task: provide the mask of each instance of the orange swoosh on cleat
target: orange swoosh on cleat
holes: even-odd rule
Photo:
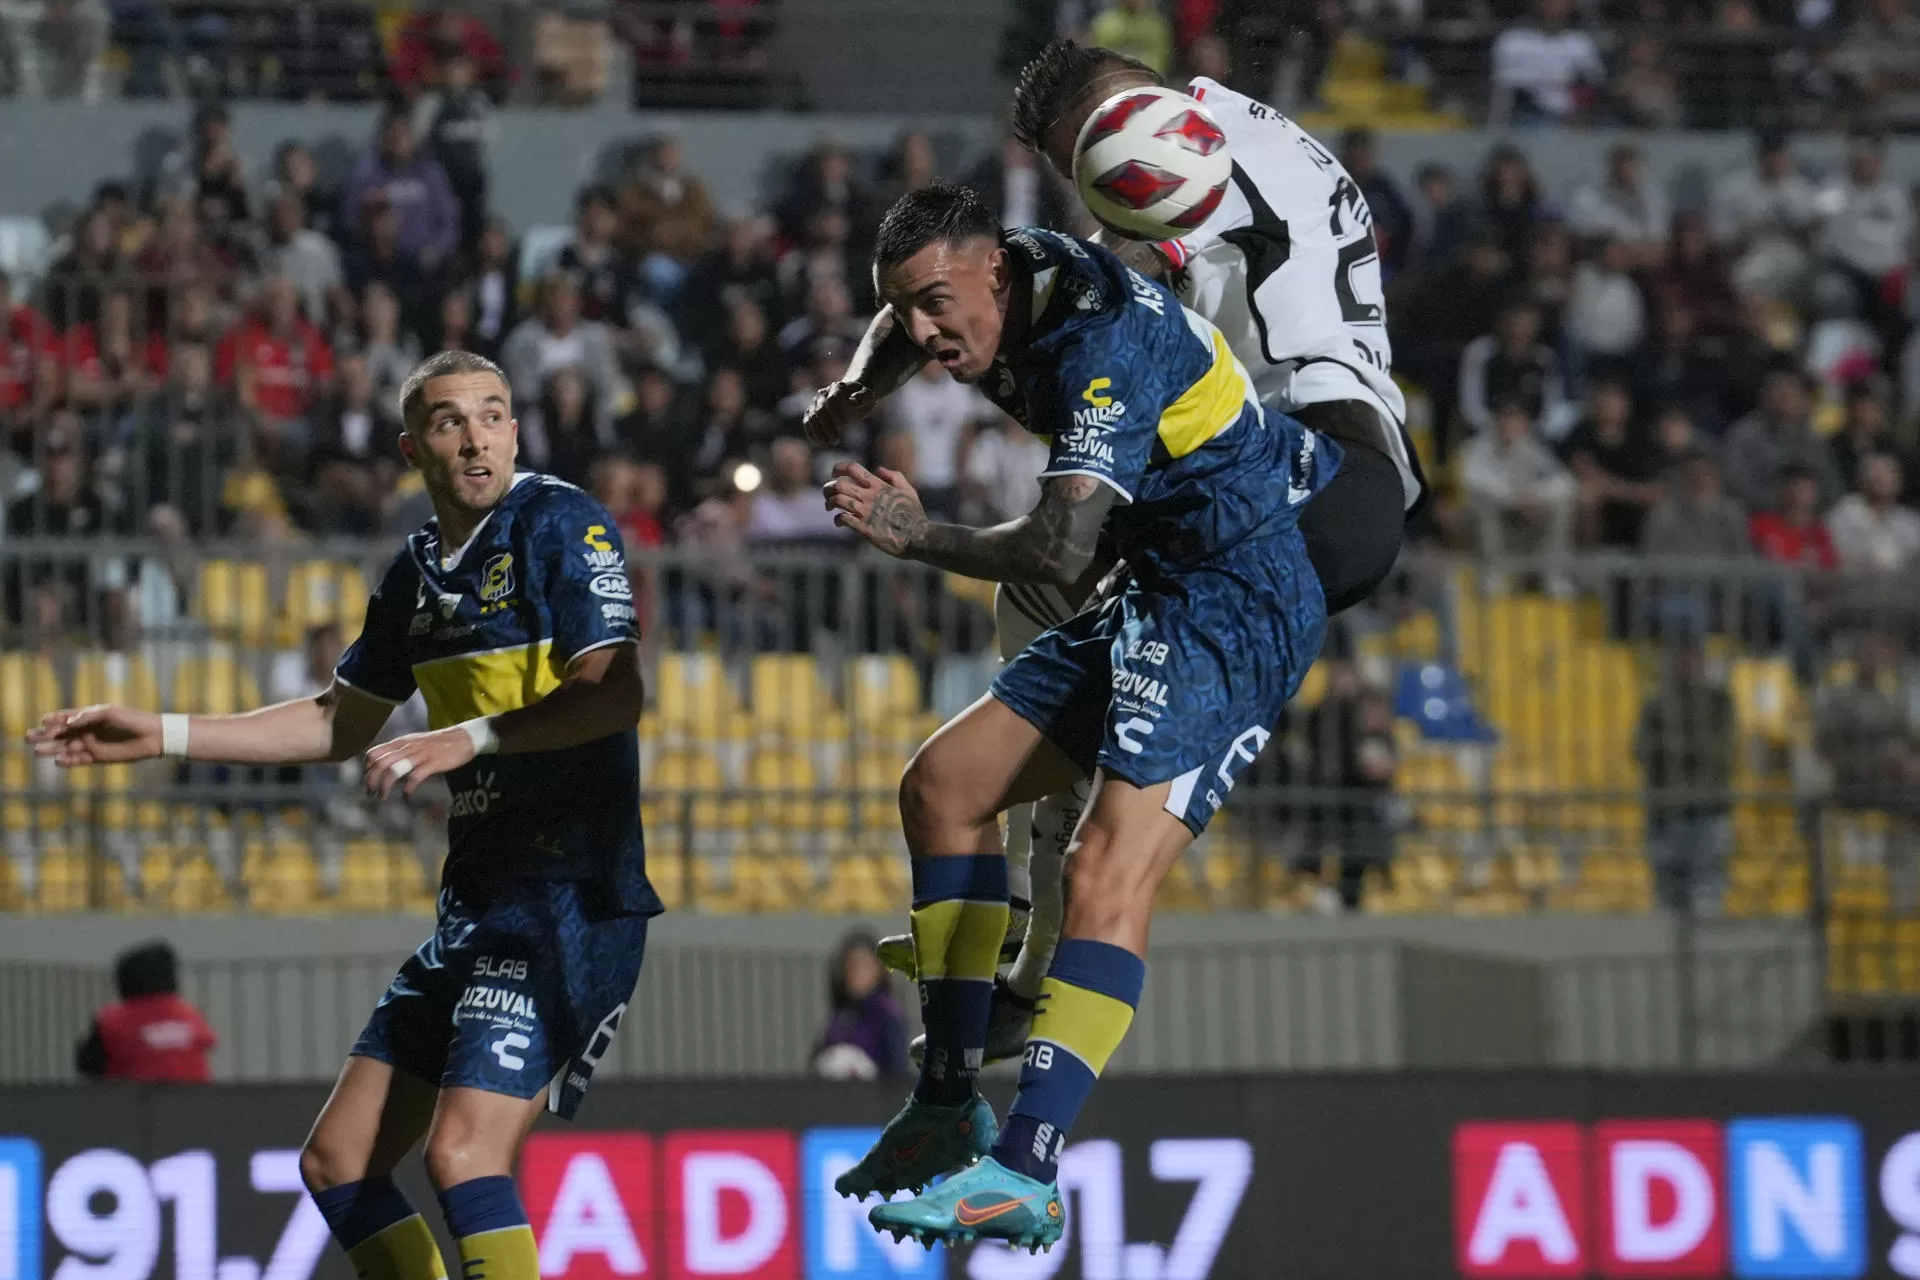
[[[1016,1200],[1004,1201],[982,1209],[974,1209],[964,1199],[955,1204],[955,1219],[961,1226],[972,1227],[1001,1216],[1026,1203],[1034,1197],[1030,1195]]]
[[[892,1153],[894,1160],[903,1163],[913,1160],[925,1147],[934,1135],[930,1131],[921,1135],[911,1143],[896,1147]]]

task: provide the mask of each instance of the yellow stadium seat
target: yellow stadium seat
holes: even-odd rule
[[[821,912],[831,914],[858,915],[886,915],[904,904],[895,899],[882,871],[879,858],[862,855],[849,855],[833,859],[829,864],[826,884],[819,898]]]
[[[11,745],[30,728],[38,724],[43,714],[59,709],[63,705],[57,673],[49,658],[35,654],[9,652],[0,654],[0,731]]]
[[[353,564],[325,561],[304,561],[292,567],[287,580],[285,618],[291,635],[282,639],[288,643],[297,643],[312,628],[328,624],[338,624],[351,640],[362,627],[369,590],[364,574]]]
[[[273,617],[267,569],[262,564],[224,560],[208,560],[202,565],[199,579],[198,616],[217,633],[249,645],[261,644],[267,639]]]
[[[241,882],[251,910],[274,915],[312,915],[322,913],[328,906],[320,868],[309,846],[302,843],[285,843],[274,846],[250,845],[242,855]]]
[[[876,735],[888,734],[920,713],[922,705],[922,693],[918,671],[909,657],[895,655],[864,655],[852,659],[847,668],[847,699],[853,724]]]
[[[898,828],[900,820],[898,799],[900,783],[908,758],[896,752],[878,750],[860,752],[845,768],[845,785],[855,791],[855,809],[858,827],[868,830],[890,831]]]
[[[683,906],[685,898],[685,862],[681,856],[657,856],[649,835],[649,855],[646,868],[648,878],[665,908],[670,911],[677,911]]]
[[[74,672],[74,704],[82,706],[103,703],[117,703],[149,711],[158,711],[161,707],[158,681],[152,666],[143,656],[109,651],[90,651],[76,656]]]
[[[746,777],[757,826],[770,825],[775,829],[802,831],[845,828],[848,818],[845,800],[821,791],[814,763],[805,753],[789,750],[761,750],[751,758]]]
[[[1785,746],[1792,740],[1803,718],[1801,696],[1790,665],[1785,659],[1763,658],[1741,658],[1734,661],[1729,674],[1730,692],[1734,703],[1737,726],[1742,733],[1776,746]]]
[[[229,910],[232,904],[228,888],[204,850],[167,847],[151,847],[141,858],[139,871],[141,896],[147,908],[180,912],[211,912]]]
[[[753,657],[750,672],[753,723],[757,730],[776,732],[794,738],[806,738],[818,735],[821,722],[833,708],[831,695],[822,680],[817,661],[807,654],[764,654]]]
[[[36,865],[34,905],[38,911],[51,914],[89,910],[92,904],[91,868],[85,855],[77,850],[55,847],[42,850]]]
[[[12,857],[0,852],[0,913],[21,912],[28,906],[28,898]]]
[[[707,752],[693,750],[664,752],[654,763],[649,776],[643,780],[642,819],[647,827],[683,825],[690,814],[694,831],[717,830],[743,806],[726,801],[722,794],[728,786],[720,762]]]
[[[727,723],[740,715],[739,702],[719,657],[713,654],[693,652],[661,654],[656,685],[656,709],[663,729],[705,739],[720,737]]]
[[[412,907],[427,890],[423,880],[422,870],[410,847],[403,843],[374,840],[348,841],[341,858],[339,891],[333,905],[340,911],[378,914],[391,913]]]
[[[253,672],[237,662],[232,652],[224,646],[212,645],[206,651],[182,657],[175,670],[171,687],[170,706],[173,711],[194,714],[226,714],[255,709],[262,705],[260,688]]]

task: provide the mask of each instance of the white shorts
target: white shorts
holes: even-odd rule
[[[1014,657],[1043,632],[1067,620],[1079,612],[1056,587],[1024,583],[1003,583],[998,585],[995,595],[995,617],[1000,654],[1004,662]]]

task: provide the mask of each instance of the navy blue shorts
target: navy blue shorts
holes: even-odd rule
[[[1130,586],[1118,596],[1043,633],[1003,668],[990,692],[1086,770],[1099,769],[1141,788],[1172,782],[1166,808],[1198,835],[1219,808],[1239,772],[1254,759],[1318,654],[1326,626],[1325,601],[1297,528],[1247,541],[1165,583]]]
[[[606,916],[588,909],[588,889],[572,882],[513,881],[485,905],[473,905],[442,889],[435,932],[399,969],[351,1052],[386,1063],[441,1087],[469,1087],[530,1100],[551,1083],[548,1110],[571,1120],[630,1000],[640,972],[647,932],[645,916]]]

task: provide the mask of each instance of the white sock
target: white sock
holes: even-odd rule
[[[1031,824],[1034,805],[1018,805],[1007,811],[1006,818],[1005,850],[1010,907],[1016,912],[1028,909],[1033,900],[1029,867],[1032,851]]]
[[[1036,999],[1058,943],[1064,915],[1063,873],[1067,852],[1084,808],[1090,784],[1078,783],[1071,792],[1046,798],[1033,805],[1028,876],[1032,891],[1032,907],[1022,948],[1008,975],[1008,986],[1015,994],[1029,1001]]]

